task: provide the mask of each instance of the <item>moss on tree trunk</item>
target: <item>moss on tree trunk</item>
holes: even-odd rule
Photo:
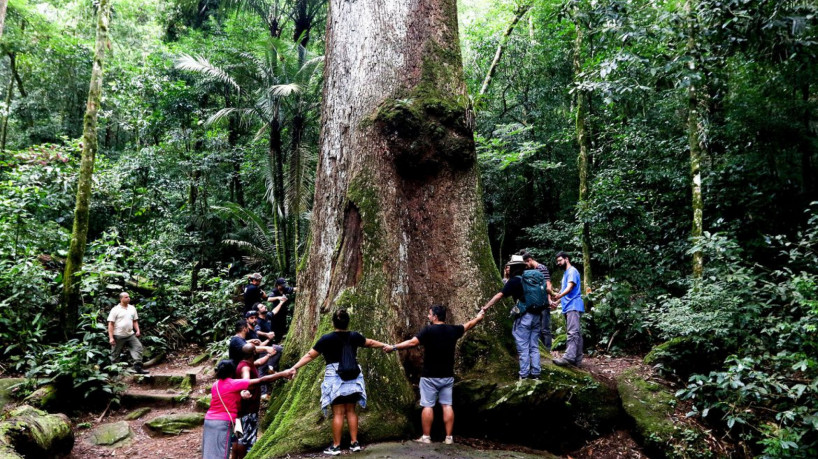
[[[70,335],[76,327],[78,318],[78,308],[81,303],[79,274],[82,268],[83,258],[86,246],[88,229],[93,170],[98,147],[97,134],[97,114],[99,110],[102,92],[103,66],[106,48],[109,44],[108,33],[111,4],[110,0],[100,0],[98,12],[96,43],[87,104],[83,125],[82,152],[70,246],[63,278],[63,296],[60,311],[60,325],[66,335]]]
[[[474,316],[478,308],[501,287],[488,242],[472,132],[472,118],[464,83],[457,36],[456,4],[454,0],[381,0],[367,3],[332,0],[330,4],[320,153],[308,261],[298,274],[299,294],[282,364],[290,364],[310,349],[318,337],[332,330],[329,317],[337,309],[347,309],[352,317],[350,328],[378,341],[395,342],[410,338],[425,324],[428,307],[438,302],[450,308],[448,323],[462,323]],[[367,408],[360,412],[359,438],[365,443],[409,436],[415,398],[410,381],[418,378],[422,353],[417,350],[387,356],[378,350],[362,349],[358,353],[369,395]],[[295,380],[276,389],[264,421],[269,427],[251,452],[251,457],[267,457],[323,447],[331,441],[330,423],[320,412],[319,400],[324,368],[323,357],[300,370]],[[500,366],[514,365],[500,338],[504,331],[494,315],[461,340],[457,363],[458,374],[498,372]],[[504,315],[498,308],[492,314]]]

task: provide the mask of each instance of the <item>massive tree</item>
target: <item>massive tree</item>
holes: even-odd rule
[[[487,236],[472,131],[472,117],[464,83],[459,46],[455,0],[377,0],[370,2],[330,1],[320,148],[312,223],[312,241],[307,262],[299,272],[299,293],[284,359],[291,362],[310,348],[318,336],[331,330],[330,313],[343,307],[352,313],[351,327],[374,339],[390,342],[410,337],[423,326],[429,306],[439,302],[450,307],[450,323],[463,323],[500,287]],[[362,442],[406,436],[414,397],[409,381],[418,378],[420,352],[386,355],[378,351],[362,350],[358,353],[368,386],[369,404],[362,414],[360,427]],[[323,366],[317,362],[308,366],[272,400],[266,421],[271,423],[251,456],[264,457],[323,446],[330,440],[330,422],[319,413],[319,397]],[[499,344],[498,317],[491,317],[461,342],[458,364],[460,375],[478,371],[485,375],[501,365],[512,367],[506,348]]]

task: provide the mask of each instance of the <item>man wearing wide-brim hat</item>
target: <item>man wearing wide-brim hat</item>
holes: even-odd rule
[[[539,347],[538,343],[541,326],[541,312],[534,312],[530,310],[524,313],[516,315],[512,331],[518,352],[519,364],[519,379],[539,379],[541,371]],[[509,269],[509,278],[500,292],[490,299],[481,310],[486,311],[497,302],[506,297],[511,297],[517,302],[521,300],[525,301],[523,282],[521,277],[526,268],[526,264],[521,255],[513,255],[508,263]]]

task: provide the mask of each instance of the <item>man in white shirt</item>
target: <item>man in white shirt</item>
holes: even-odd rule
[[[143,348],[138,338],[141,334],[139,329],[137,312],[134,306],[130,305],[130,296],[126,291],[119,294],[120,303],[111,310],[107,319],[109,342],[113,348],[111,358],[111,362],[116,362],[118,359],[123,347],[127,346],[132,359],[134,363],[134,371],[138,374],[149,374],[142,367],[142,352]]]

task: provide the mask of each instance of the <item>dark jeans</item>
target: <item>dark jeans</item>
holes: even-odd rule
[[[543,344],[547,352],[550,352],[552,349],[552,339],[551,322],[551,318],[550,309],[546,308],[546,310],[541,313],[541,323],[540,340]]]

